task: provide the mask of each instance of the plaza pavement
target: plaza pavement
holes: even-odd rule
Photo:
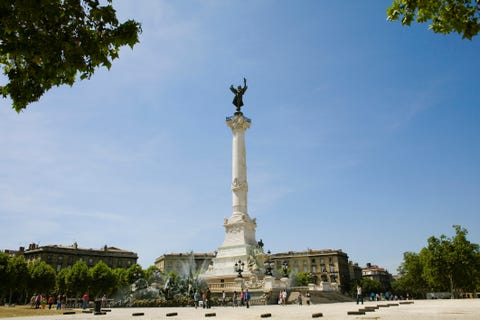
[[[464,299],[462,300],[416,300],[411,304],[398,304],[398,302],[367,302],[363,305],[358,305],[354,302],[348,302],[325,304],[319,304],[307,306],[292,305],[282,306],[278,305],[254,306],[249,308],[241,307],[214,307],[210,309],[196,309],[192,307],[176,308],[114,308],[105,315],[95,315],[87,313],[78,313],[71,315],[37,316],[34,320],[85,320],[89,319],[104,320],[129,319],[134,320],[162,319],[181,320],[203,319],[224,320],[270,319],[275,320],[283,319],[288,320],[313,319],[311,318],[338,320],[344,319],[355,320],[361,319],[368,320],[437,320],[458,319],[467,320],[480,319],[480,299]],[[373,307],[390,303],[398,305],[386,307],[381,307],[364,315],[347,315],[348,311],[357,311],[368,306]],[[14,320],[32,320],[32,317],[18,317]],[[322,317],[314,317],[312,315],[321,313]],[[134,317],[134,313],[144,313]],[[170,313],[176,313],[176,315],[166,316]],[[262,316],[269,313],[270,317]]]

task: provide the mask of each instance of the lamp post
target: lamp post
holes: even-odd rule
[[[234,268],[235,272],[239,273],[237,274],[238,278],[242,278],[242,273],[244,270],[244,262],[240,261],[242,260],[237,260],[239,261],[235,263]]]

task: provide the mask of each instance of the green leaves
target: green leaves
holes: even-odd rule
[[[436,33],[448,34],[452,32],[456,32],[462,35],[462,38],[466,38],[470,40],[480,32],[480,2],[476,0],[394,0],[392,4],[387,10],[387,19],[391,21],[401,20],[402,25],[410,26],[412,21],[416,21],[420,23],[430,22],[429,28]]]
[[[119,58],[119,48],[127,44],[132,48],[138,42],[142,27],[138,22],[131,20],[121,23],[117,20],[115,11],[108,0],[107,5],[101,6],[97,0],[53,0],[35,1],[13,0],[0,3],[0,64],[9,81],[6,85],[0,87],[0,92],[4,98],[9,97],[13,100],[13,108],[18,112],[26,108],[29,103],[36,101],[48,90],[55,86],[66,84],[73,85],[78,74],[81,80],[90,78],[97,67],[111,67],[113,60]]]
[[[409,252],[404,254],[404,261],[398,271],[402,277],[399,280],[401,287],[413,293],[425,293],[430,290],[437,291],[450,291],[454,297],[459,291],[475,291],[478,287],[480,280],[480,254],[479,245],[469,242],[466,237],[467,230],[455,224],[456,236],[449,238],[442,234],[439,238],[433,236],[428,239],[428,245],[421,250],[419,254]]]

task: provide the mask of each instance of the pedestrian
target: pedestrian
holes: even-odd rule
[[[308,290],[306,294],[306,298],[305,301],[306,299],[306,304],[309,305],[310,305],[310,296],[311,298],[310,293]]]
[[[359,285],[357,285],[357,300],[356,302],[358,305],[360,301],[362,305],[363,304],[362,287]]]
[[[66,309],[67,305],[67,298],[66,294],[63,294],[61,300],[62,309]]]
[[[42,296],[41,294],[37,294],[36,298],[35,299],[35,309],[39,309],[42,301]]]
[[[302,293],[303,292],[299,291],[298,299],[298,303],[301,307],[302,303]]]
[[[206,295],[206,308],[211,308],[211,292],[209,288],[207,286]]]
[[[57,297],[56,304],[56,309],[59,310],[61,309],[61,295],[60,293]]]
[[[89,297],[88,293],[85,293],[82,297],[82,309],[85,310],[88,306],[89,301]]]
[[[287,302],[287,292],[285,288],[282,292],[282,305],[284,305],[285,306]]]
[[[30,300],[30,304],[32,309],[35,308],[36,294],[33,294]]]
[[[243,289],[242,288],[240,295],[240,302],[241,306],[244,306],[245,304],[245,296],[244,296],[245,294]]]
[[[225,306],[226,304],[226,294],[224,290],[222,290],[222,306]]]
[[[55,301],[54,302],[54,298],[55,297],[51,296],[48,298],[48,303],[50,311],[52,307],[52,306]]]
[[[198,290],[196,290],[193,296],[194,300],[194,305],[196,310],[197,309],[199,305],[200,296],[200,292],[199,294]]]
[[[232,301],[232,306],[234,307],[238,307],[238,295],[236,291],[233,292]]]
[[[251,296],[249,291],[248,290],[247,288],[244,294],[244,298],[246,307],[249,308],[249,303]]]

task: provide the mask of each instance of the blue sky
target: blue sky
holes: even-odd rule
[[[213,252],[224,240],[223,218],[231,216],[231,132],[224,119],[234,113],[229,85],[239,85],[246,76],[248,86],[243,113],[253,121],[246,134],[250,216],[257,218],[257,236],[271,252],[313,249],[342,249],[353,262],[377,264],[395,274],[406,250],[418,252],[432,235],[454,236],[453,224],[463,225],[469,232],[469,240],[480,244],[480,117],[478,82],[480,45],[477,38],[470,42],[455,34],[445,36],[432,33],[425,24],[406,27],[385,20],[389,1],[183,1],[114,1],[120,19],[132,18],[142,23],[141,41],[133,50],[123,48],[110,71],[98,69],[92,79],[76,83],[73,87],[54,88],[20,115],[12,110],[8,99],[0,99],[0,249],[15,249],[30,243],[71,245],[76,241],[81,247],[99,248],[106,244],[137,252],[144,269],[153,264],[156,257],[169,252]]]

